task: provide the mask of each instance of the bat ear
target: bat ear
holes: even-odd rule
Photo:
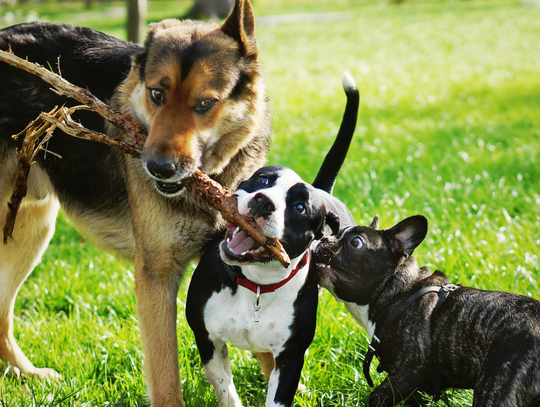
[[[378,215],[376,215],[373,219],[372,223],[370,224],[370,228],[375,229],[373,230],[378,230],[379,228],[379,224],[380,224]]]
[[[403,253],[410,256],[418,246],[424,239],[427,233],[428,227],[427,219],[421,215],[417,215],[405,219],[394,226],[386,230],[385,233],[388,233],[394,249],[395,251]]]
[[[221,29],[225,34],[237,41],[241,48],[245,56],[251,56],[256,57],[258,54],[258,46],[255,34],[255,18],[252,6],[249,0],[236,0],[235,4],[233,9],[227,18],[222,24]]]

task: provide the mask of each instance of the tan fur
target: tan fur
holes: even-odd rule
[[[2,279],[0,286],[0,353],[5,363],[11,366],[15,366],[25,375],[38,378],[61,377],[54,370],[46,368],[36,368],[24,354],[13,337],[13,313],[16,296],[21,286],[38,262],[46,248],[54,232],[55,221],[59,208],[58,200],[50,192],[52,188],[47,177],[42,170],[36,168],[30,174],[28,181],[28,193],[25,202],[21,204],[13,233],[17,240],[16,244],[8,245],[0,244],[0,275]],[[0,172],[7,175],[0,184],[0,219],[5,219],[7,211],[7,202],[11,194],[15,175],[16,163],[13,159],[0,162]]]
[[[152,406],[173,406],[184,405],[181,392],[176,329],[176,297],[179,285],[188,264],[197,258],[207,242],[225,224],[219,215],[184,192],[167,197],[156,189],[156,181],[145,169],[145,158],[157,155],[174,158],[182,165],[176,177],[180,179],[196,169],[201,169],[231,190],[265,163],[268,146],[269,124],[265,92],[254,32],[254,15],[248,0],[237,0],[235,9],[223,25],[172,20],[150,25],[146,48],[144,81],[142,77],[142,60],[136,58],[130,74],[117,90],[111,101],[114,106],[144,125],[149,135],[143,148],[143,160],[120,156],[129,198],[120,203],[113,216],[90,208],[71,206],[68,201],[60,201],[68,216],[99,245],[115,250],[119,255],[135,262],[135,289],[144,359],[145,378]],[[8,302],[9,315],[0,315],[0,355],[6,362],[20,367],[23,374],[54,376],[55,372],[36,370],[21,352],[12,337],[13,305],[17,291],[41,256],[52,234],[58,202],[44,172],[36,171],[33,176],[41,178],[44,189],[33,188],[37,200],[22,207],[14,234],[17,240],[15,245],[0,247],[0,278],[13,280],[0,294],[0,301]],[[212,53],[196,59],[183,76],[178,47],[197,39],[204,38],[212,48]],[[166,93],[166,103],[158,105],[151,101],[148,89],[159,89]],[[11,186],[2,173],[0,180],[0,201],[5,208],[6,192]],[[207,114],[199,114],[193,109],[206,99],[216,100]],[[13,161],[3,160],[0,153],[0,171],[14,170]],[[235,87],[242,75],[250,76],[239,93]],[[30,218],[39,219],[31,230],[23,230]],[[236,63],[240,54],[244,55],[240,66]],[[108,132],[116,134],[117,130],[109,126]],[[0,220],[6,214],[0,211]]]

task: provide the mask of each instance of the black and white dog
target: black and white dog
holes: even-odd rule
[[[266,406],[291,406],[298,386],[305,353],[313,338],[315,330],[318,292],[317,270],[310,269],[310,250],[313,242],[325,235],[339,230],[339,225],[353,224],[352,216],[343,203],[331,195],[334,182],[345,157],[355,128],[359,98],[354,82],[343,81],[348,100],[341,129],[313,184],[307,184],[291,169],[278,166],[270,166],[259,169],[249,180],[242,182],[236,192],[239,212],[253,217],[266,235],[279,240],[291,259],[291,265],[286,269],[244,232],[233,226],[228,227],[226,238],[216,238],[205,253],[194,273],[189,289],[186,310],[188,322],[195,334],[197,344],[206,375],[213,386],[221,406],[242,406],[235,389],[227,351],[227,342],[239,348],[252,351],[260,362],[269,384]]]
[[[357,320],[364,326],[372,339],[364,364],[364,373],[369,384],[373,385],[369,376],[369,366],[374,355],[380,360],[379,370],[388,371],[388,377],[370,394],[368,406],[391,406],[419,390],[438,396],[439,392],[447,388],[474,389],[473,407],[535,407],[540,405],[540,302],[529,297],[498,291],[488,291],[453,285],[441,271],[431,272],[427,267],[419,267],[412,253],[426,236],[428,224],[424,216],[418,215],[406,219],[388,229],[378,231],[378,219],[370,227],[356,226],[343,229],[338,236],[324,237],[314,251],[314,259],[322,272],[320,283],[331,291],[338,300],[344,301]]]

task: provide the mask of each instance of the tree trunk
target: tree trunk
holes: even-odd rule
[[[142,43],[146,30],[147,0],[128,0],[128,10],[127,29],[127,33],[128,41],[136,43]]]
[[[227,17],[231,10],[234,4],[234,0],[195,0],[193,7],[188,11],[184,18],[199,19],[207,19],[216,20],[221,19]]]

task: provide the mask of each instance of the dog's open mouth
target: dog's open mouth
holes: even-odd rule
[[[227,263],[234,264],[242,264],[258,262],[265,263],[272,261],[274,258],[268,251],[245,232],[235,225],[228,224],[226,237],[220,246],[223,260]]]
[[[182,184],[176,183],[171,182],[155,181],[156,185],[156,188],[162,193],[166,195],[172,195],[176,194],[182,190],[184,188]]]

